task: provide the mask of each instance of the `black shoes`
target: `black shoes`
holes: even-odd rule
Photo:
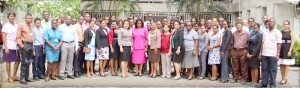
[[[79,78],[80,78],[80,75],[78,74],[74,74],[74,77]]]
[[[38,81],[39,81],[39,78],[38,77],[34,77],[33,80]]]
[[[28,78],[26,78],[25,81],[30,82],[35,82],[35,80]]]
[[[25,81],[25,79],[21,80],[20,79],[20,83],[26,85],[28,85],[28,82]]]
[[[67,78],[74,79],[75,79],[74,76],[67,76]]]
[[[45,76],[38,76],[39,79],[45,79]]]

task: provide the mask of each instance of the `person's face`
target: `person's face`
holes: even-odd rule
[[[268,28],[270,27],[270,22],[266,22],[266,26],[265,24],[266,28]]]
[[[52,28],[57,28],[58,26],[58,25],[57,21],[53,21],[51,25],[52,25]]]
[[[60,17],[61,21],[65,20],[65,19],[64,15],[61,15]]]
[[[259,31],[259,29],[257,25],[254,25],[253,28],[255,33],[258,33]]]
[[[222,27],[226,29],[228,28],[228,23],[225,21],[222,22]]]
[[[192,28],[192,23],[188,22],[190,23],[186,23],[188,24],[186,25],[188,30],[191,30]]]
[[[94,22],[90,22],[89,24],[89,28],[93,29],[95,27],[95,23]]]
[[[104,28],[108,25],[107,24],[106,21],[102,21],[101,23],[101,27]]]
[[[36,21],[35,24],[36,27],[40,27],[41,25],[41,21]]]
[[[134,24],[134,20],[129,20],[129,23],[132,27]]]
[[[218,20],[216,18],[212,20],[213,25],[217,25],[218,24]]]
[[[149,14],[148,18],[149,20],[153,20],[153,18],[152,14]]]
[[[243,23],[243,21],[241,17],[238,17],[237,20],[237,22],[242,23]]]
[[[73,19],[72,22],[73,25],[77,23],[77,20],[75,19]]]
[[[237,24],[236,27],[238,31],[241,31],[242,29],[242,24]]]
[[[60,21],[59,19],[57,22],[57,25],[61,25],[62,23],[61,19]]]
[[[109,23],[109,17],[105,17],[105,19],[104,19],[107,24]]]
[[[274,19],[271,19],[270,22],[269,26],[273,28],[274,28],[275,24],[276,24]]]
[[[157,24],[157,28],[161,28],[162,27],[162,23],[160,21],[158,22],[157,22],[156,26]]]
[[[121,20],[118,25],[118,28],[123,28],[123,22]]]
[[[248,25],[251,26],[255,25],[254,24],[254,20],[253,19],[249,19],[248,21]]]
[[[113,16],[112,15],[111,20],[116,20],[116,18],[117,17]]]
[[[97,21],[96,24],[98,26],[102,25],[101,24],[101,22]]]
[[[185,26],[186,25],[182,23],[180,26],[180,28],[184,28]]]
[[[200,24],[201,23],[203,26],[205,24],[205,20],[201,20]]]
[[[84,16],[85,21],[87,21],[91,20],[91,15],[87,14]]]
[[[179,23],[178,22],[174,22],[174,27],[175,29],[179,29],[180,27]]]
[[[129,26],[129,22],[127,21],[125,21],[124,24],[124,28],[131,28]]]
[[[218,33],[219,30],[217,26],[214,26],[213,29],[213,31],[215,34]]]
[[[31,23],[32,21],[32,16],[26,16],[26,23]]]
[[[197,25],[195,25],[194,28],[197,32],[199,30],[199,26]]]
[[[81,16],[78,20],[78,21],[81,25],[84,21],[84,18],[82,17]]]
[[[116,29],[117,27],[117,23],[116,22],[112,22],[111,26],[112,24],[112,28]]]
[[[49,19],[49,13],[48,12],[44,12],[43,16],[45,20],[46,19]]]
[[[142,22],[140,21],[137,22],[137,27],[140,28],[142,28]],[[148,25],[148,27],[149,27],[149,26]]]
[[[150,25],[150,29],[153,30],[157,29],[156,28],[156,24],[155,23],[151,23]]]
[[[66,19],[66,24],[69,25],[71,24],[72,20],[72,19],[69,15]]]
[[[192,19],[191,22],[193,24],[197,23],[196,22],[196,19]]]
[[[168,31],[169,33],[170,29],[166,24],[164,27],[164,32],[167,32]]]
[[[268,19],[268,17],[266,16],[263,17],[263,22],[265,23]]]
[[[285,29],[289,29],[289,25],[290,26],[288,22],[284,22],[283,25],[284,30]]]
[[[203,26],[201,26],[200,29],[202,33],[206,32],[208,30]]]
[[[14,22],[15,18],[15,16],[14,15],[10,15],[8,18],[10,22]]]
[[[224,20],[223,18],[220,18],[218,21],[218,22],[221,26]]]

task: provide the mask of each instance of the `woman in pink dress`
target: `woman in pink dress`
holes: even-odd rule
[[[133,34],[133,44],[132,51],[133,49],[132,56],[132,63],[135,65],[136,73],[134,76],[140,76],[140,77],[142,76],[142,72],[143,64],[145,64],[147,60],[146,59],[147,43],[147,39],[148,33],[147,29],[144,28],[144,25],[142,20],[138,19],[135,24],[135,27],[132,32]]]

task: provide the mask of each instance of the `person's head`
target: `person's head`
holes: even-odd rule
[[[104,20],[106,23],[107,24],[108,24],[110,20],[109,17],[105,17]]]
[[[213,28],[213,33],[216,34],[217,34],[219,30],[219,26],[217,25],[215,25],[211,28]]]
[[[181,18],[180,23],[184,23],[186,22],[182,19]]]
[[[254,23],[253,28],[253,29],[255,33],[259,33],[259,32],[260,28],[259,30],[260,26],[258,23]]]
[[[141,19],[137,19],[137,21],[135,23],[135,28],[143,28],[144,27],[144,23]]]
[[[15,12],[9,12],[7,15],[7,17],[9,21],[10,22],[14,22],[15,20],[16,15]]]
[[[206,28],[211,29],[213,25],[213,24],[212,20],[207,20],[207,24]]]
[[[180,29],[184,29],[184,28],[186,25],[186,23],[182,22],[184,23],[180,22],[181,24],[180,25]]]
[[[72,21],[72,17],[71,16],[67,16],[66,19],[66,25],[70,25]]]
[[[200,26],[202,26],[206,24],[206,20],[205,19],[201,19],[200,24]]]
[[[111,16],[111,20],[114,21],[116,20],[116,16]]]
[[[200,26],[201,33],[203,33],[207,32],[207,30],[205,26],[206,25],[201,25],[203,26]]]
[[[163,18],[163,24],[166,25],[168,24],[168,22],[167,18]]]
[[[133,27],[134,23],[135,25],[134,19],[130,19],[129,21],[130,27]]]
[[[150,30],[155,30],[156,28],[156,23],[152,22],[151,24],[150,22]]]
[[[229,21],[225,20],[223,21],[221,26],[223,26],[221,27],[225,29],[225,30],[230,28],[230,24]]]
[[[176,30],[180,29],[181,22],[180,24],[180,22],[176,20],[176,21],[173,22],[174,28]]]
[[[48,21],[49,19],[49,12],[47,11],[43,11],[43,18]]]
[[[126,22],[125,20],[123,26],[124,28],[129,30],[130,28],[129,21],[126,20]]]
[[[39,28],[41,25],[41,19],[39,18],[35,18],[34,21],[35,26]]]
[[[174,20],[171,20],[170,23],[170,27],[173,28],[174,28]]]
[[[63,22],[64,24],[64,22],[66,18],[64,15],[65,14],[61,14],[59,18],[60,18],[62,24]]]
[[[168,25],[164,25],[163,29],[165,33],[166,32],[170,32],[170,29]]]
[[[101,20],[100,19],[96,21],[96,25],[99,26],[101,25]]]
[[[93,16],[92,21],[96,21],[98,20],[94,17]]]
[[[81,24],[83,24],[84,20],[84,17],[82,16],[81,15],[78,19],[78,23]]]
[[[254,26],[255,22],[254,18],[249,18],[248,20],[248,24],[250,27]]]
[[[194,24],[194,26],[193,27],[195,31],[198,31],[199,29],[199,25],[198,24]]]
[[[242,29],[243,27],[243,23],[238,23],[240,22],[236,23],[236,27],[237,31],[240,31],[244,29]]]
[[[121,20],[119,21],[118,22],[118,28],[123,28],[123,21]],[[126,21],[126,20],[125,19],[125,21]]]
[[[112,21],[111,24],[112,28],[115,29],[118,27],[117,22],[116,21]]]
[[[243,19],[241,17],[237,17],[237,23],[243,23]]]
[[[263,23],[266,23],[267,19],[268,21],[268,16],[263,16]]]
[[[77,19],[73,18],[75,19],[72,19],[72,25],[75,25],[77,23]]]
[[[290,21],[286,20],[283,22],[283,29],[290,29]]]
[[[191,21],[192,25],[193,25],[197,22],[196,18],[192,18]]]
[[[217,18],[213,18],[212,21],[212,25],[218,25],[218,21]]]
[[[269,22],[269,26],[272,30],[275,26],[276,24],[276,22],[274,18],[270,18],[269,20],[270,24]]]
[[[85,13],[84,16],[84,20],[86,21],[90,21],[91,19],[91,15],[89,13]]]
[[[52,20],[51,23],[52,29],[56,29],[58,27],[58,23],[56,22],[60,19],[55,19],[57,20]]]
[[[28,13],[28,14],[25,15],[25,21],[28,25],[29,24],[32,22],[32,15]]]
[[[225,19],[221,17],[218,19],[218,23],[221,27],[222,25],[222,24],[224,20]]]
[[[95,26],[95,21],[90,20],[89,22],[88,20],[89,26],[89,28],[93,30]]]
[[[153,16],[150,12],[150,14],[148,14],[148,20],[153,20]]]
[[[193,28],[193,26],[191,22],[187,22],[187,24],[186,25],[188,30],[192,30]]]
[[[60,18],[55,21],[57,21],[57,25],[61,25],[62,24],[62,20]]]
[[[264,23],[266,28],[269,29],[270,27],[270,21],[268,20],[266,20],[265,23]]]
[[[157,21],[156,24],[157,28],[161,29],[162,27],[162,22],[161,21]]]
[[[104,28],[108,25],[107,24],[105,20],[102,20],[101,23],[100,27],[101,25],[101,29],[106,29]]]

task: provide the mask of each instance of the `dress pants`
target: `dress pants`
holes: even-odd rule
[[[221,80],[229,80],[229,67],[230,69],[229,64],[229,57],[228,59],[229,54],[229,50],[225,50],[224,55],[225,56],[221,57]]]
[[[207,57],[207,53],[209,52],[201,52],[201,54],[198,58],[199,64],[200,65],[197,69],[198,73],[197,71],[198,75],[198,76],[205,77],[206,67],[207,63],[206,65],[207,60],[206,62]]]
[[[270,83],[270,86],[276,86],[276,85],[275,81],[276,83],[277,69],[277,62],[276,57],[268,56],[262,56],[262,77],[261,75],[262,83],[260,83],[264,86],[265,86],[269,85],[267,84]]]
[[[167,76],[171,76],[171,57],[167,56],[167,54],[165,53],[161,53],[161,57],[162,67],[162,71],[163,75]]]
[[[83,44],[79,43],[79,45],[78,54],[76,55],[74,54],[75,57],[73,61],[74,73],[77,74],[81,74],[83,72],[84,68],[83,69],[84,61],[83,63],[84,60],[83,55],[84,57],[83,48]]]
[[[40,76],[44,76],[45,74],[45,69],[44,71],[45,63],[45,58],[43,56],[43,46],[41,45],[37,45],[39,46],[34,46],[35,48],[35,54],[36,54],[33,60],[32,66],[33,78]]]
[[[29,67],[31,63],[33,60],[33,43],[23,42],[24,47],[23,48],[22,50],[21,48],[21,59],[22,57],[21,62],[21,68],[20,79],[21,81],[25,81],[26,78],[29,78]]]
[[[75,49],[75,45],[74,41],[73,43],[64,43],[63,41],[61,48],[61,55],[60,68],[60,72],[59,70],[60,75],[58,76],[64,76],[65,71],[66,69],[66,73],[67,72],[69,76],[73,75],[73,62]]]
[[[248,59],[246,57],[247,53],[247,49],[233,49],[232,54],[231,52],[232,58],[232,70],[233,78],[234,80],[238,80],[238,75],[241,74],[241,81],[246,82],[248,77],[248,61],[247,63]]]

